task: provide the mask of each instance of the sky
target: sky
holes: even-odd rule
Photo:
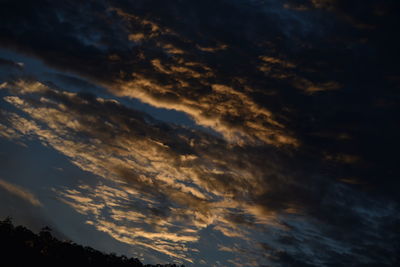
[[[101,250],[138,258],[145,263],[175,263],[187,266],[292,266],[296,267],[343,266],[400,266],[400,170],[398,162],[400,127],[400,75],[399,0],[139,0],[37,1],[2,0],[0,12],[0,217],[11,216],[15,222],[36,230],[48,224],[58,237]]]

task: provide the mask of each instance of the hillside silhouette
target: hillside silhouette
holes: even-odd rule
[[[179,267],[175,264],[158,265],[142,264],[138,258],[129,258],[125,256],[118,256],[113,253],[107,254],[94,249],[90,247],[85,247],[69,241],[60,241],[52,235],[50,227],[45,227],[37,234],[23,226],[14,226],[10,218],[0,221],[0,266],[8,267],[33,266],[53,266],[57,267],[62,266],[73,266],[120,267]]]

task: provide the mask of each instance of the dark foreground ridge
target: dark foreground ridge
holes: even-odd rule
[[[74,267],[83,266],[88,266],[139,267],[179,267],[175,264],[158,265],[142,264],[139,259],[133,258],[128,258],[125,256],[118,256],[112,253],[108,254],[101,252],[90,247],[84,247],[75,243],[66,241],[61,241],[52,236],[50,228],[46,227],[41,230],[39,234],[35,234],[24,226],[14,226],[10,218],[0,221],[0,266],[8,267],[31,266],[56,266],[70,266]]]

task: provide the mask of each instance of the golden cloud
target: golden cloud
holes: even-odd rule
[[[6,113],[8,127],[20,135],[38,139],[45,145],[53,148],[69,158],[71,162],[83,170],[105,179],[94,187],[83,184],[75,189],[55,189],[61,201],[88,217],[88,223],[122,242],[151,249],[179,259],[191,262],[191,244],[199,241],[200,231],[209,227],[229,238],[251,242],[249,236],[254,227],[274,227],[278,229],[280,225],[275,213],[252,201],[265,193],[268,187],[265,176],[280,167],[273,163],[262,164],[250,150],[246,150],[244,146],[225,141],[207,133],[178,126],[166,126],[136,111],[127,108],[112,99],[82,97],[78,94],[59,90],[37,82],[20,81],[6,86],[11,94],[3,99],[22,112],[24,117],[11,112]],[[272,130],[261,123],[266,120],[272,129],[284,129],[282,125],[275,121],[271,112],[258,106],[242,93],[227,86],[214,84],[211,89],[216,96],[207,96],[200,104],[190,103],[177,107],[175,103],[169,104],[178,110],[184,109],[195,117],[200,123],[212,126],[227,136],[237,134],[248,139],[261,140],[268,143]],[[203,115],[201,110],[214,105],[218,98],[229,98],[214,109],[207,108],[217,116],[222,113],[248,112],[250,121],[241,126],[224,126],[223,118]],[[244,218],[230,216],[235,211],[240,211]],[[245,111],[235,109],[239,104]],[[149,81],[141,80],[142,85]]]
[[[35,195],[30,192],[26,189],[14,184],[8,182],[4,180],[0,179],[0,187],[12,194],[26,201],[35,206],[42,206],[41,202],[37,199]]]

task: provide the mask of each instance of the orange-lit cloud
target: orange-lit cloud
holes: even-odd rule
[[[299,143],[296,139],[285,131],[285,126],[275,120],[273,114],[266,109],[259,106],[244,94],[226,85],[216,84],[209,85],[212,91],[212,94],[200,96],[200,101],[188,98],[183,95],[177,95],[173,86],[161,86],[155,82],[137,75],[133,81],[123,83],[116,88],[115,93],[120,96],[127,96],[137,98],[144,102],[160,108],[166,108],[184,112],[191,116],[199,125],[209,127],[220,133],[229,141],[240,144],[261,142],[278,146],[285,145],[290,145],[297,146]],[[169,73],[160,66],[158,61],[154,61],[158,70]],[[237,123],[238,119],[242,123]]]
[[[0,33],[1,44],[39,58],[54,75],[40,74],[40,64],[31,67],[31,59],[22,64],[0,59],[1,71],[8,66],[14,70],[0,75],[0,137],[28,147],[32,140],[54,150],[81,170],[97,179],[94,184],[84,180],[77,185],[53,188],[59,200],[81,214],[92,227],[136,248],[143,248],[147,254],[165,255],[179,262],[200,263],[196,258],[203,243],[209,241],[207,249],[218,251],[230,258],[215,264],[245,266],[316,265],[329,262],[333,265],[383,263],[396,247],[391,245],[398,235],[392,233],[398,224],[398,174],[396,162],[398,135],[396,85],[387,77],[399,77],[396,71],[397,27],[389,15],[395,17],[393,5],[372,0],[360,5],[331,0],[240,1],[120,1],[89,1],[75,10],[75,2],[47,1],[47,8],[26,1],[25,5],[6,5],[0,12],[4,19]],[[131,107],[145,108],[133,98],[157,108],[176,110],[165,115],[183,113],[194,120],[183,125],[161,122]],[[207,258],[201,263],[210,267],[213,261]]]
[[[42,206],[41,202],[37,199],[35,195],[30,192],[26,189],[14,184],[8,182],[4,180],[0,179],[0,187],[5,190],[14,195],[26,201],[35,206]]]
[[[114,187],[100,185],[94,188],[83,185],[77,189],[59,190],[60,200],[74,208],[77,212],[89,216],[90,224],[123,242],[131,244],[142,245],[174,257],[190,261],[188,243],[198,242],[199,231],[211,225],[227,237],[248,240],[247,231],[238,227],[236,222],[227,215],[227,209],[238,209],[247,210],[247,201],[265,191],[260,186],[262,182],[250,165],[240,167],[237,163],[244,155],[233,151],[225,159],[219,156],[226,150],[233,146],[206,133],[189,131],[183,128],[171,128],[172,134],[161,131],[157,122],[144,118],[143,114],[127,109],[114,100],[108,100],[100,98],[86,99],[77,94],[54,89],[38,82],[20,81],[6,86],[14,95],[7,96],[3,99],[26,114],[27,118],[9,112],[7,122],[10,128],[22,135],[38,138],[44,145],[52,147],[67,157],[78,167],[114,183]],[[254,221],[263,224],[267,222],[261,218]],[[124,207],[131,201],[138,204],[130,204],[130,210]],[[229,89],[217,88],[222,92]],[[249,215],[258,217],[257,212]],[[102,215],[107,210],[109,216]]]

